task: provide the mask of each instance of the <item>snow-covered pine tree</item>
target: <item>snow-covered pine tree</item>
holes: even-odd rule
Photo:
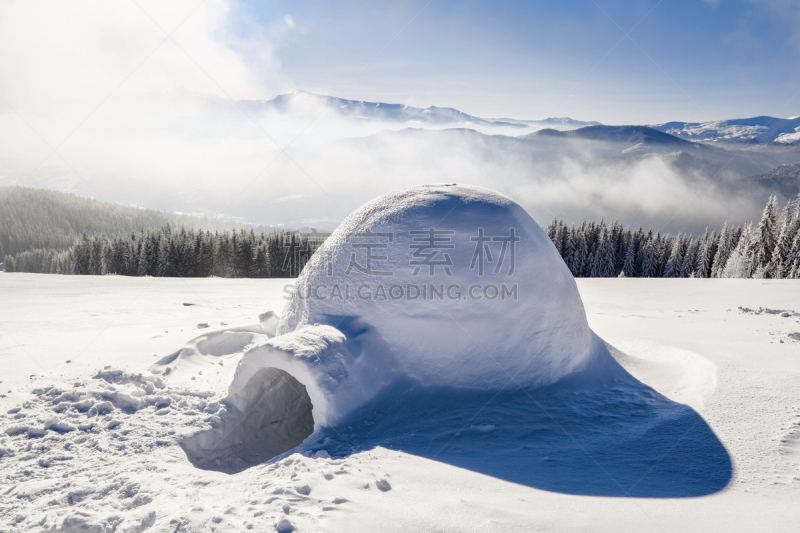
[[[644,248],[647,242],[653,238],[652,229],[650,229],[646,235],[642,235],[637,255],[637,270],[640,276],[643,276],[642,272],[644,268]]]
[[[612,225],[612,229],[611,233],[614,250],[614,271],[616,276],[623,268],[625,256],[627,248],[627,242],[630,236],[630,231],[628,227],[627,231],[617,220]]]
[[[760,221],[754,232],[751,236],[750,246],[748,250],[748,258],[751,262],[750,267],[750,274],[754,274],[757,270],[761,269],[762,273],[766,275],[766,270],[771,260],[776,241],[777,211],[777,197],[773,195],[769,199],[765,207]]]
[[[628,242],[623,263],[623,271],[626,277],[634,277],[638,276],[636,265],[636,238],[633,234]]]
[[[781,262],[780,270],[784,277],[789,278],[795,259],[800,257],[800,194],[794,202],[795,205],[793,213],[788,203],[786,210],[786,219],[788,222],[779,237],[776,247],[785,245],[780,241],[785,240],[788,244],[786,247],[785,256]],[[774,259],[773,262],[778,261]],[[775,267],[777,270],[777,263]]]
[[[772,252],[771,258],[765,270],[769,277],[779,279],[783,279],[787,273],[785,269],[788,264],[787,260],[790,252],[792,243],[790,234],[793,221],[787,205],[779,221],[779,233]]]
[[[570,230],[569,254],[566,259],[567,265],[574,277],[579,277],[579,268],[577,264],[579,252],[580,236],[580,229],[573,224]]]
[[[712,264],[710,277],[715,278],[723,277],[725,265],[732,251],[730,231],[728,227],[727,221],[725,221],[718,240],[717,251]]]
[[[89,267],[91,248],[91,244],[88,236],[85,232],[82,236],[80,241],[75,245],[75,257],[76,261],[75,266],[75,274],[84,275],[88,273]]]
[[[557,242],[557,238],[560,221],[555,217],[547,226],[544,231],[559,251],[561,254],[561,251]]]
[[[210,232],[206,231],[207,232],[199,232],[198,239],[200,244],[198,265],[199,271],[198,275],[204,277],[212,276],[213,270],[213,242],[210,240],[211,238]]]
[[[148,273],[148,250],[150,246],[150,242],[149,235],[142,234],[142,241],[137,259],[136,266],[136,275],[141,277],[142,276],[146,276]]]
[[[571,262],[574,251],[574,243],[575,227],[574,224],[568,229],[565,224],[562,228],[562,247],[563,253],[562,257],[570,271],[572,272]]]
[[[283,270],[283,249],[281,240],[279,234],[273,234],[267,244],[267,251],[270,275],[273,277],[287,277]]]
[[[787,279],[800,279],[800,258],[797,258],[792,264],[788,276],[787,274]]]
[[[576,273],[575,262],[577,255],[577,251],[579,243],[579,230],[573,222],[570,228],[570,233],[567,254],[565,260],[573,276],[577,277]]]
[[[155,275],[161,277],[170,275],[172,269],[170,263],[171,259],[170,255],[171,237],[171,233],[168,227],[164,230],[162,230],[160,238],[156,264],[156,270]]]
[[[738,238],[737,244],[727,261],[722,277],[731,278],[745,278],[751,276],[751,261],[749,251],[751,248],[751,237],[754,232],[752,224],[747,223]]]
[[[798,279],[796,275],[791,275],[792,269],[796,267],[800,261],[800,231],[796,231],[793,242],[787,255],[785,271],[789,271],[791,273],[786,276],[790,279]]]
[[[651,236],[646,242],[642,249],[642,254],[641,277],[646,277],[651,278],[658,277],[658,272],[659,270],[655,239]]]
[[[565,224],[561,223],[559,228],[557,238],[558,243],[557,248],[562,258],[562,259],[567,257],[569,253],[569,231]]]
[[[641,256],[642,248],[647,238],[645,236],[644,231],[640,225],[639,229],[634,232],[633,237],[635,255],[636,266],[634,268],[635,273],[636,271],[636,276],[638,276],[642,269],[642,254]]]
[[[680,233],[671,239],[670,250],[670,254],[665,266],[663,274],[663,277],[670,278],[680,277],[683,260],[683,235]]]
[[[589,248],[587,241],[586,233],[582,231],[579,233],[574,262],[575,271],[574,274],[575,277],[587,277],[590,266],[590,260],[591,258]]]
[[[99,275],[101,270],[101,264],[103,251],[97,239],[92,239],[92,240],[89,246],[89,253],[88,270],[86,273],[90,275]]]
[[[593,277],[613,277],[616,275],[615,270],[615,252],[612,232],[605,227],[603,227],[598,246],[594,256],[590,275]]]
[[[660,232],[656,232],[654,239],[655,250],[658,269],[657,277],[664,277],[664,273],[666,269],[666,264],[671,254],[673,242],[673,238],[670,234],[661,237]]]
[[[257,247],[255,257],[255,270],[254,275],[255,277],[264,278],[270,277],[267,247],[266,243],[260,242]]]
[[[693,277],[695,271],[697,267],[697,259],[700,253],[699,248],[701,242],[700,239],[695,240],[690,236],[684,240],[685,246],[684,258],[681,266],[680,277],[686,278]]]
[[[698,253],[695,270],[694,271],[694,277],[701,278],[707,278],[710,276],[711,264],[713,253],[712,249],[714,237],[714,234],[709,235],[708,229],[707,227],[703,235],[699,240]]]

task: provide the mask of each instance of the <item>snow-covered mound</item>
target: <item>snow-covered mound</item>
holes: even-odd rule
[[[325,452],[341,457],[377,446],[398,449],[515,482],[561,492],[626,496],[696,496],[722,489],[731,477],[730,459],[712,431],[691,408],[671,401],[634,379],[613,359],[606,346],[589,328],[575,282],[545,233],[521,207],[507,197],[485,189],[458,185],[428,185],[399,190],[368,203],[348,217],[310,261],[291,292],[274,337],[255,337],[245,349],[213,427],[181,442],[195,466],[232,473],[294,450],[309,454]]]
[[[309,390],[317,426],[329,426],[395,380],[409,377],[424,386],[446,386],[490,390],[548,385],[582,368],[602,354],[593,340],[574,280],[550,240],[524,209],[507,197],[482,188],[457,185],[427,185],[404,189],[381,197],[363,206],[343,222],[304,270],[278,326],[278,336],[248,351],[232,388],[234,401],[238,391],[258,369],[268,364],[292,374]]]

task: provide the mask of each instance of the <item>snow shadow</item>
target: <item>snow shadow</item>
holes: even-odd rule
[[[324,430],[309,448],[326,450],[333,455],[345,455],[378,446],[394,449],[519,484],[550,491],[578,495],[656,498],[696,497],[712,494],[726,487],[732,477],[732,462],[725,448],[702,417],[690,407],[671,401],[625,373],[624,377],[611,379],[601,384],[578,377],[545,388],[501,391],[481,391],[423,387],[411,381],[398,383],[355,412],[335,428]]]

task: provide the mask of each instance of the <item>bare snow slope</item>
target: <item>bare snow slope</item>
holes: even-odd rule
[[[691,406],[701,414],[731,453],[736,475],[725,490],[701,498],[675,499],[587,497],[531,488],[438,461],[379,447],[336,459],[295,455],[232,475],[193,467],[176,440],[210,424],[232,375],[237,356],[214,355],[237,347],[235,341],[218,350],[209,349],[210,335],[233,326],[258,325],[260,312],[283,307],[281,280],[193,280],[0,274],[0,355],[3,365],[0,427],[31,425],[35,434],[0,437],[0,531],[290,531],[515,531],[536,529],[566,531],[794,531],[800,516],[796,505],[800,484],[800,393],[797,384],[800,362],[797,283],[750,280],[577,280],[591,328],[623,352],[614,354],[627,370],[671,399]],[[170,374],[153,375],[146,369],[183,345],[192,352],[173,360]],[[92,428],[69,430],[89,419],[73,405],[87,399],[97,411]],[[490,434],[503,430],[478,414],[470,431]],[[65,395],[54,405],[48,389],[55,381]],[[107,365],[127,368],[128,372],[100,372]],[[109,402],[113,410],[103,415],[101,402]],[[40,438],[34,430],[50,426]],[[251,335],[270,335],[266,329]]]
[[[652,126],[661,131],[692,141],[721,141],[772,142],[784,144],[796,144],[800,138],[800,117],[792,117],[787,119],[765,116],[743,119],[736,119],[716,121],[702,123],[670,122]]]

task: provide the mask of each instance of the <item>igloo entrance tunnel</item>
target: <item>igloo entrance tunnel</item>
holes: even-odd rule
[[[241,391],[242,410],[233,407],[225,410],[215,419],[213,429],[200,432],[180,442],[191,463],[200,468],[235,473],[268,460],[300,445],[313,431],[312,405],[304,386],[287,373],[279,369],[266,367],[260,369],[250,378]]]

